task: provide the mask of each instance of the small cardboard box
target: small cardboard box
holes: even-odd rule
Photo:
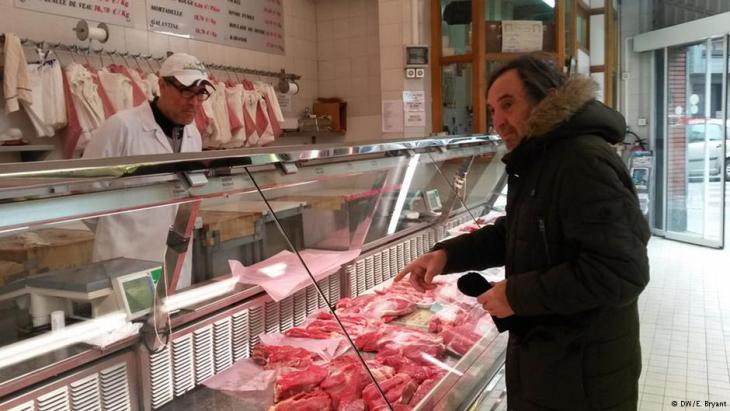
[[[330,116],[332,123],[332,131],[337,132],[345,132],[347,128],[346,125],[346,113],[347,103],[337,98],[318,98],[316,102],[313,105],[313,113],[318,116]]]

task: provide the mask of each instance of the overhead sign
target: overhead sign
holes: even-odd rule
[[[219,0],[147,0],[147,30],[173,35],[275,54],[284,54],[284,21],[283,0],[228,0],[224,2]]]

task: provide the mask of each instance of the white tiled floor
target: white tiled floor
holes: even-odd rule
[[[681,401],[700,401],[700,407],[686,407],[686,409],[706,409],[705,401],[726,402],[718,408],[730,409],[730,245],[724,250],[715,250],[662,239],[654,237],[649,244],[649,253],[651,265],[651,281],[639,300],[643,362],[643,370],[640,382],[639,410],[672,410],[683,409]],[[672,406],[672,401],[677,401],[677,406]]]
[[[653,237],[648,248],[651,267],[651,281],[639,299],[643,364],[640,386],[639,411],[660,410],[711,409],[704,401],[725,402],[725,406],[718,404],[715,409],[730,409],[730,241],[726,241],[726,250],[716,250]],[[482,411],[506,410],[503,397],[504,383],[503,378],[478,409]],[[700,401],[700,406],[684,406],[681,401]],[[730,229],[730,213],[728,213],[728,225]]]

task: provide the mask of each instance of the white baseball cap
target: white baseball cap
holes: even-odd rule
[[[183,85],[187,87],[195,85],[201,82],[208,85],[212,85],[208,77],[208,69],[195,57],[185,53],[176,53],[171,55],[165,60],[160,68],[159,73],[160,77],[173,77]]]

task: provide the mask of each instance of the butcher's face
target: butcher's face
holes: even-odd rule
[[[159,82],[160,88],[160,103],[166,108],[163,111],[169,119],[178,124],[184,125],[191,124],[194,120],[196,112],[201,104],[210,96],[210,92],[204,85],[185,87],[173,78],[161,78]]]
[[[527,133],[527,123],[534,105],[527,96],[523,83],[516,70],[512,69],[505,72],[495,80],[489,89],[487,97],[488,109],[491,113],[493,125],[509,151],[515,148],[525,137]]]

